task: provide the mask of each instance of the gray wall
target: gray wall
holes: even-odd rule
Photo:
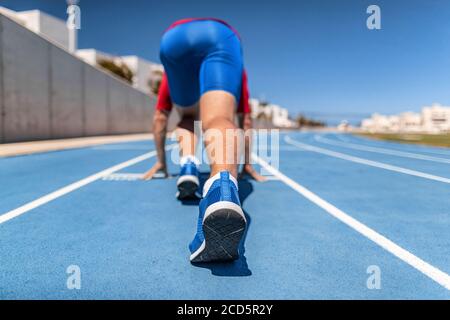
[[[0,74],[3,84],[3,94],[2,98],[3,112],[3,142],[33,139],[46,139],[51,137],[50,114],[50,92],[49,73],[50,67],[49,62],[50,48],[49,44],[21,26],[0,15],[0,23],[2,31],[0,42],[0,48],[2,60]]]
[[[0,14],[0,143],[20,141],[100,135],[150,132],[152,128],[152,117],[155,103],[155,99],[146,95],[113,76],[89,65],[20,25]],[[170,121],[172,129],[177,120],[175,112]]]

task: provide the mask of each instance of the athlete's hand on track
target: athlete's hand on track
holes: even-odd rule
[[[147,171],[144,175],[142,179],[144,180],[148,180],[152,179],[157,172],[162,172],[165,179],[166,178],[169,176],[166,165],[162,163],[159,161],[157,161],[150,170]]]
[[[253,179],[259,182],[263,182],[267,180],[266,177],[265,177],[261,175],[255,170],[251,164],[245,164],[239,176],[242,177],[246,174],[247,174]]]

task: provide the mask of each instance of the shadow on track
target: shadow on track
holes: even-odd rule
[[[243,209],[247,222],[247,226],[239,247],[239,259],[231,262],[211,263],[195,263],[194,266],[211,270],[212,275],[227,277],[237,277],[250,276],[252,273],[248,266],[245,254],[245,243],[248,231],[251,224],[251,218],[247,211]],[[240,202],[243,207],[245,199],[253,192],[253,185],[247,178],[238,180]],[[200,178],[201,186],[208,179],[209,175],[208,173],[201,173]],[[200,200],[187,200],[182,202],[185,205],[198,205]]]

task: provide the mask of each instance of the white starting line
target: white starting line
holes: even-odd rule
[[[103,177],[102,180],[109,181],[132,181],[141,180],[143,176],[143,174],[137,173],[113,173]]]
[[[103,177],[102,180],[107,181],[139,181],[143,179],[144,175],[143,173],[113,173]],[[158,172],[154,174],[152,179],[158,179],[165,178],[164,174],[162,172]]]
[[[99,172],[80,180],[66,186],[48,194],[28,203],[10,211],[0,215],[0,224],[1,224],[23,214],[69,193],[89,184],[113,173],[148,159],[156,155],[156,151],[152,151],[116,165]],[[171,149],[176,146],[173,144],[166,147],[166,150]]]

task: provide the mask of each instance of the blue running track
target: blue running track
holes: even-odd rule
[[[280,174],[264,184],[248,180],[240,180],[240,194],[249,223],[241,259],[232,263],[194,266],[189,263],[188,244],[194,235],[198,212],[195,202],[181,203],[175,199],[176,178],[143,181],[122,174],[144,173],[154,161],[154,157],[123,168],[112,175],[90,181],[69,191],[56,194],[53,200],[39,204],[36,200],[113,166],[154,150],[153,141],[132,142],[0,159],[0,299],[450,299],[450,149],[381,142],[345,134],[292,132],[280,134]],[[75,264],[81,269],[81,289],[68,290],[66,268]],[[318,205],[319,201],[303,196],[286,178],[338,209],[325,209]],[[368,289],[369,266],[379,267],[381,288]],[[384,247],[354,225],[362,225],[391,241]],[[332,213],[337,210],[354,219],[346,224]],[[395,255],[399,247],[412,255],[407,257]],[[170,172],[176,176],[178,168],[170,164]],[[207,179],[208,171],[203,167],[203,179]],[[31,208],[21,206],[33,203]]]

